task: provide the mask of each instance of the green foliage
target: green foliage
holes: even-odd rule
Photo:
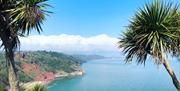
[[[10,78],[10,76],[14,79],[9,79],[9,83],[11,87],[12,86],[10,90],[16,91],[18,83],[16,81],[16,72],[15,63],[13,58],[13,54],[20,45],[19,35],[20,36],[30,35],[29,34],[32,29],[38,30],[36,31],[40,33],[42,30],[41,25],[43,21],[45,18],[46,13],[49,13],[45,10],[44,9],[49,5],[42,3],[48,0],[0,0],[0,34],[1,45],[0,47],[2,47],[5,49],[7,62],[8,62],[6,68],[8,67],[12,69],[13,70],[8,70],[8,74],[11,73],[13,73],[13,75],[8,75]],[[12,65],[9,65],[10,64]],[[14,83],[16,84],[13,84]]]
[[[18,52],[16,53],[16,59],[15,64],[16,62],[16,67],[18,68],[18,72],[17,72],[20,82],[28,82],[33,80],[37,75],[38,74],[31,72],[33,73],[28,74],[28,75],[23,72],[20,66],[22,65],[20,64],[36,64],[40,66],[40,70],[44,72],[51,72],[56,73],[61,70],[62,70],[69,73],[72,72],[76,71],[80,69],[80,64],[81,64],[87,60],[94,59],[104,58],[102,56],[92,55],[85,56],[81,55],[68,55],[61,53],[55,52],[39,51],[35,51],[33,52]],[[5,60],[4,53],[0,53],[0,79],[2,79],[7,82],[7,77],[6,62]],[[24,57],[21,56],[24,55]],[[17,57],[18,56],[19,54],[19,57]]]
[[[2,85],[0,83],[0,91],[4,91],[4,89]]]
[[[18,32],[24,35],[25,34],[29,34],[32,28],[36,29],[39,34],[42,30],[41,25],[43,21],[44,19],[45,21],[45,15],[52,12],[50,12],[46,10],[45,9],[50,5],[43,3],[48,0],[18,0],[16,1],[17,3],[16,7],[10,10],[9,9],[12,19],[10,26],[11,24],[11,26],[16,25],[15,27],[20,31]]]
[[[33,80],[33,78],[28,75],[27,75],[21,71],[19,71],[18,74],[19,80],[22,82],[29,82]]]
[[[27,57],[26,61],[29,63],[34,63],[40,65],[41,69],[47,71],[56,73],[56,72],[60,70],[64,70],[66,72],[72,72],[76,70],[77,69],[73,67],[73,65],[77,65],[77,63],[76,62],[81,60],[78,60],[75,58],[71,56],[60,53],[54,52],[41,51],[37,51],[35,52],[27,52],[26,55],[27,53]]]
[[[45,87],[38,84],[35,85],[35,86],[29,89],[25,90],[26,91],[46,91],[46,88]]]
[[[134,57],[136,59],[138,63],[145,63],[148,54],[155,59],[155,63],[160,64],[158,63],[162,63],[162,53],[165,53],[180,54],[180,43],[179,45],[180,39],[180,17],[178,14],[178,7],[173,5],[172,3],[161,2],[157,0],[155,0],[150,4],[145,4],[144,8],[140,8],[131,21],[128,27],[126,32],[124,32],[122,39],[121,37],[119,43],[119,47],[123,48],[125,50],[123,51],[126,55],[126,62],[132,61]]]
[[[24,91],[26,90],[22,87],[20,87],[19,91]]]
[[[21,70],[20,65],[25,63],[32,64],[36,64],[40,66],[41,71],[51,72],[55,73],[61,70],[62,70],[69,73],[72,72],[76,71],[76,70],[80,69],[79,63],[85,62],[77,58],[70,55],[68,55],[60,53],[54,52],[40,51],[37,51],[33,52],[21,52],[16,54],[24,54],[25,56],[25,58],[17,58],[15,62],[16,62],[16,66],[17,66],[19,70],[17,74],[18,74],[18,79],[19,77],[20,82],[27,82],[32,81],[34,77],[38,74],[32,73],[28,75],[22,72],[22,68]],[[0,77],[5,81],[7,81],[7,76],[6,63],[5,58],[3,53],[0,53]]]

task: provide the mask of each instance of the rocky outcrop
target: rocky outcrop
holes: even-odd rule
[[[39,74],[33,79],[36,81],[50,81],[55,79],[54,73],[50,72],[43,72]]]
[[[85,72],[83,70],[79,70],[77,71],[76,71],[69,73],[62,71],[60,71],[55,74],[55,78],[63,77],[74,76],[80,76],[84,74]]]
[[[42,85],[46,85],[52,81],[56,79],[55,78],[69,77],[72,76],[82,76],[85,72],[83,70],[80,70],[76,71],[69,73],[63,71],[59,71],[59,72],[55,74],[51,73],[42,74],[42,75],[36,78],[38,79],[31,82],[26,83],[22,83],[22,85],[21,86],[25,88],[33,87],[34,85],[38,84]],[[47,78],[44,78],[45,77]]]
[[[21,67],[23,72],[28,75],[31,76],[34,80],[35,81],[48,81],[56,79],[55,78],[54,73],[52,72],[42,71],[40,67],[38,66],[40,65],[34,64],[29,64],[25,63],[27,64],[22,64]],[[33,78],[32,76],[33,73]]]

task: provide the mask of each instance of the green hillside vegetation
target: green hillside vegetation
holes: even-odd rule
[[[23,62],[31,63],[32,64],[36,64],[40,65],[40,66],[42,70],[51,72],[55,73],[60,70],[62,70],[66,72],[72,72],[77,70],[78,69],[80,68],[78,67],[79,65],[82,61],[82,60],[76,58],[70,55],[67,55],[62,53],[54,52],[40,51],[36,51],[34,52],[25,52],[25,56],[26,55],[24,59],[23,58]]]
[[[29,75],[25,74],[22,70],[21,65],[24,64],[35,64],[39,65],[41,71],[46,72],[50,72],[57,73],[59,71],[63,71],[68,73],[76,71],[81,69],[80,65],[88,60],[90,60],[104,58],[103,56],[93,55],[69,55],[61,53],[56,52],[40,51],[28,51],[24,52],[19,52],[15,53],[15,59],[16,65],[18,72],[17,71],[20,82],[28,82],[33,80],[33,78],[38,74],[33,73]],[[0,55],[0,82],[4,82],[3,83],[7,82],[7,76],[6,63],[4,53],[1,52]]]
[[[16,65],[18,69],[18,74],[20,82],[28,82],[33,80],[33,77],[35,77],[35,74],[31,74],[30,76],[25,74],[22,70],[20,66],[22,64],[35,64],[39,65],[41,70],[44,71],[56,73],[58,71],[62,70],[69,73],[77,70],[81,69],[80,66],[84,61],[78,58],[76,58],[70,55],[68,55],[61,53],[55,52],[39,51],[36,51],[32,52],[23,52],[15,53],[24,57],[19,57],[15,58],[16,60]],[[0,82],[7,82],[7,76],[6,63],[4,53],[0,53]]]

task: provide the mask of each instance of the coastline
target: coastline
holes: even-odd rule
[[[58,78],[71,77],[77,76],[81,76],[85,74],[85,71],[81,69],[81,70],[76,71],[69,73],[62,71],[60,71],[55,74],[54,75],[54,79],[48,80],[34,81],[29,82],[25,83],[21,83],[20,86],[26,89],[29,88],[30,88],[38,84],[43,85],[41,86],[46,86],[47,85]]]

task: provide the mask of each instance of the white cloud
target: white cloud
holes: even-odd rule
[[[72,52],[70,53],[79,52],[114,52],[118,51],[117,45],[118,39],[113,37],[107,36],[109,35],[103,34],[99,35],[90,37],[83,37],[79,35],[72,35],[63,34],[59,35],[53,35],[49,36],[41,35],[33,35],[28,37],[24,37],[20,38],[21,44],[21,50],[33,50],[31,51],[38,50],[47,50],[51,51],[66,52]]]

